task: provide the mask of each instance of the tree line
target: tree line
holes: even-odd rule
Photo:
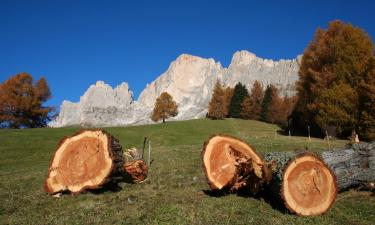
[[[284,96],[283,98],[279,96],[277,88],[272,85],[268,85],[263,93],[263,87],[258,81],[254,82],[250,95],[243,84],[238,83],[233,90],[229,87],[222,87],[219,81],[215,85],[212,98],[209,104],[207,117],[214,119],[222,119],[227,117],[260,120],[290,127],[296,131],[302,133],[310,132],[316,136],[320,136],[328,133],[343,138],[347,137],[351,134],[356,133],[364,140],[375,140],[375,47],[369,35],[362,29],[340,21],[332,21],[326,30],[318,28],[313,39],[304,52],[299,70],[299,79],[296,84],[297,88],[297,95],[293,97]]]
[[[255,81],[249,93],[245,85],[240,82],[236,84],[234,88],[222,86],[221,82],[218,79],[214,88],[212,97],[208,107],[207,117],[213,119],[235,118],[246,119],[259,120],[276,124],[283,126],[288,126],[288,118],[289,118],[296,102],[296,97],[281,96],[277,87],[271,84],[264,87],[259,81]]]

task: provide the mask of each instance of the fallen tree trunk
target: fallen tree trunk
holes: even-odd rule
[[[363,185],[373,191],[375,186],[375,142],[369,143],[357,143],[347,149],[322,152],[321,157],[315,154],[306,152],[299,153],[295,152],[274,152],[265,154],[263,158],[251,147],[237,138],[223,135],[215,135],[205,142],[202,154],[203,166],[210,188],[214,190],[229,192],[236,192],[244,189],[256,194],[263,190],[262,194],[272,202],[277,203],[291,212],[300,215],[318,215],[324,213],[332,206],[338,192],[354,186]]]
[[[361,185],[365,186],[375,181],[375,142],[367,143],[363,142],[354,144],[345,149],[341,150],[326,151],[322,153],[322,157],[324,161],[333,171],[336,174],[339,192],[345,190],[351,187],[355,187]]]
[[[102,130],[82,130],[74,135],[61,140],[53,157],[49,170],[48,176],[44,186],[46,191],[51,194],[66,191],[73,193],[79,193],[87,189],[97,189],[109,182],[117,182],[121,180],[123,175],[123,169],[124,159],[121,146],[118,140],[113,137],[108,133]]]
[[[337,193],[336,177],[330,169],[319,157],[311,153],[278,152],[277,152],[265,154],[264,158],[268,161],[268,165],[273,171],[272,179],[264,193],[271,196],[272,201],[276,202],[286,207],[291,212],[300,215],[319,215],[326,212],[331,207],[335,200]]]
[[[248,191],[252,194],[258,194],[262,186],[269,180],[270,175],[269,171],[260,155],[256,153],[255,149],[251,147],[241,140],[230,136],[222,135],[214,135],[205,142],[203,147],[202,156],[203,166],[209,186],[213,191],[231,192],[235,192],[240,190],[244,190]]]

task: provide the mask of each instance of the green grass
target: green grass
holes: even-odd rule
[[[232,195],[220,197],[212,197],[204,193],[208,188],[202,169],[200,155],[203,142],[211,135],[217,133],[233,135],[245,140],[261,152],[307,149],[318,152],[327,149],[327,143],[320,139],[312,139],[310,143],[306,137],[289,137],[276,134],[278,127],[268,124],[255,121],[232,120],[214,121],[204,119],[145,126],[107,128],[107,130],[119,139],[124,148],[133,146],[140,148],[144,136],[149,137],[152,143],[152,152],[154,161],[151,167],[149,180],[141,184],[134,185],[123,183],[119,184],[121,189],[115,192],[108,190],[97,193],[90,192],[76,196],[64,195],[60,198],[54,198],[46,194],[43,189],[43,184],[52,155],[59,140],[64,136],[73,134],[79,128],[7,130],[0,130],[0,224],[232,224],[369,224],[375,224],[375,196],[368,192],[349,191],[339,194],[336,202],[331,210],[324,215],[313,217],[299,217],[274,209],[262,199]],[[342,140],[336,140],[331,144],[336,147],[342,147],[346,142]]]

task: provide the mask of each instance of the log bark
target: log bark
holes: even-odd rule
[[[50,194],[54,194],[59,192],[68,191],[72,193],[79,193],[88,189],[97,189],[109,182],[118,182],[122,179],[124,159],[121,146],[118,140],[103,130],[83,130],[71,136],[63,138],[58,145],[57,149],[52,159],[47,178],[44,185],[46,191]]]
[[[269,171],[264,162],[261,156],[256,153],[255,149],[250,146],[243,141],[237,138],[225,135],[214,135],[205,142],[203,147],[202,154],[203,169],[204,169],[209,186],[214,191],[231,192],[236,192],[240,190],[248,191],[252,194],[258,194],[263,185],[269,181],[270,175]]]
[[[368,143],[362,142],[364,143],[357,143],[342,150],[338,150],[326,151],[322,153],[322,157],[325,162],[333,171],[336,174],[338,186],[339,191],[343,191],[349,188],[359,186],[361,185],[366,186],[371,183],[375,182],[375,142]]]
[[[264,157],[268,162],[268,165],[273,171],[272,179],[265,192],[266,195],[270,195],[274,202],[277,202],[284,206],[291,212],[296,214],[305,216],[312,215],[319,215],[326,212],[331,207],[335,200],[337,193],[336,177],[330,169],[317,155],[310,153],[280,152],[266,153]]]

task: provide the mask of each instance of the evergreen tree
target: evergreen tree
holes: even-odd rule
[[[164,123],[167,118],[176,116],[178,113],[177,105],[173,98],[169,93],[165,92],[163,92],[156,100],[151,119],[156,122],[162,119],[163,123]]]
[[[250,99],[250,106],[251,104],[250,111],[251,109],[250,115],[250,119],[254,119],[256,120],[260,119],[260,117],[262,106],[262,102],[264,95],[263,87],[261,83],[260,82],[256,80],[253,84],[253,86],[251,90]]]
[[[226,115],[226,100],[224,91],[221,84],[219,80],[217,80],[217,81],[214,88],[211,100],[209,104],[208,115],[209,118],[216,119],[224,119]]]
[[[249,96],[247,89],[244,85],[239,82],[240,83],[237,83],[234,89],[233,96],[232,96],[230,105],[229,110],[229,117],[236,118],[241,118],[241,114],[240,116],[241,110],[241,105],[243,101],[246,96]]]
[[[261,109],[260,119],[263,121],[268,121],[268,109],[270,104],[272,100],[272,89],[271,85],[268,85],[266,88],[262,102]]]

